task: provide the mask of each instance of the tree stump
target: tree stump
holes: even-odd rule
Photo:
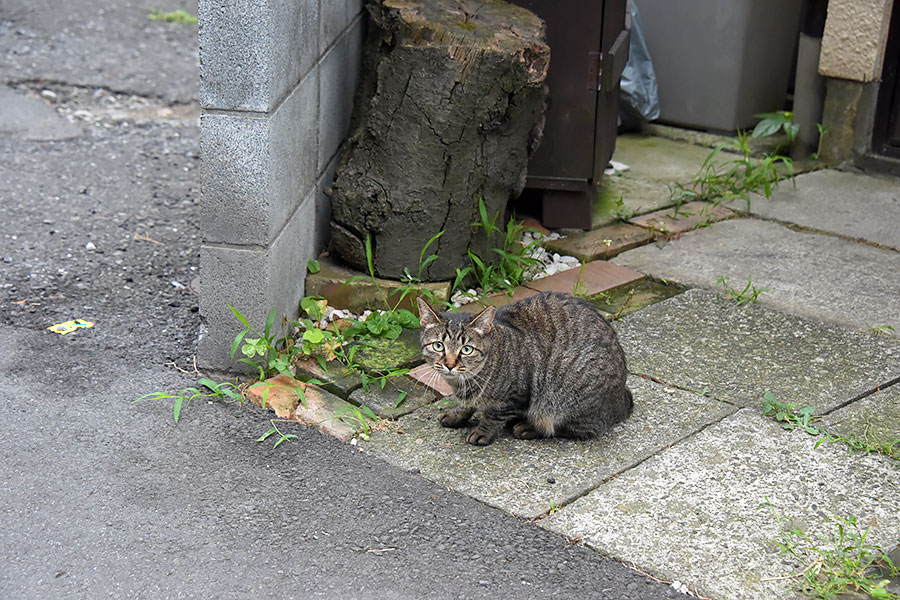
[[[445,232],[427,251],[440,256],[422,273],[423,279],[434,281],[454,278],[456,268],[467,264],[467,249],[471,248],[484,257],[488,243],[484,232],[472,226],[478,219],[478,199],[483,198],[489,215],[503,214],[508,200],[519,195],[524,187],[527,164],[542,135],[547,90],[545,83],[550,57],[543,21],[527,10],[498,0],[378,0],[367,5],[372,19],[364,53],[363,75],[355,102],[350,135],[332,187],[332,250],[351,266],[366,271],[365,238],[371,235],[375,272],[382,277],[402,278],[405,266],[416,275],[421,249],[439,231]]]

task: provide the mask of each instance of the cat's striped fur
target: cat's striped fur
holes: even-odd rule
[[[489,445],[508,423],[514,436],[525,439],[556,436],[583,439],[595,437],[629,416],[633,408],[632,394],[627,387],[625,358],[614,330],[599,312],[586,300],[559,293],[542,293],[500,308],[488,307],[476,316],[458,313],[438,313],[422,299],[418,301],[422,328],[420,336],[425,359],[452,386],[460,406],[439,415],[440,424],[449,427],[463,427],[478,409],[482,417],[467,437],[468,444]]]

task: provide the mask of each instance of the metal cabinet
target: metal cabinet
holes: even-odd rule
[[[538,200],[543,224],[548,227],[590,228],[593,198],[615,146],[618,112],[619,79],[628,57],[630,24],[625,0],[513,0],[514,3],[531,10],[546,22],[551,59],[547,80],[550,95],[542,143],[529,162],[526,193]]]

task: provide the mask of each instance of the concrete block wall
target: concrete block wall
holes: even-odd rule
[[[202,180],[201,219],[201,332],[199,357],[202,367],[225,370],[235,368],[228,355],[234,337],[242,328],[227,305],[231,304],[261,328],[271,307],[292,319],[303,294],[307,260],[316,256],[327,240],[330,207],[325,191],[332,179],[342,141],[346,135],[361,62],[361,52],[366,23],[361,0],[199,0],[199,16]]]

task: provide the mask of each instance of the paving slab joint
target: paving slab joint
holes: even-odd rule
[[[821,416],[826,416],[850,405],[889,388],[900,383],[900,376],[883,384],[878,385],[875,387],[860,394],[855,397],[821,413]]]
[[[771,217],[764,217],[760,215],[736,209],[732,206],[728,207],[740,214],[742,218],[747,218],[762,222],[767,222],[782,226],[790,230],[798,233],[814,235],[821,235],[830,237],[853,243],[855,243],[893,252],[900,252],[900,248],[886,244],[876,242],[859,237],[849,236],[835,232],[790,222]]]

